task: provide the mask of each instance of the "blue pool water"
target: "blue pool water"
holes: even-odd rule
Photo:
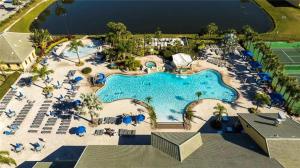
[[[97,49],[100,45],[101,44],[100,41],[93,40],[91,43],[86,45],[82,47],[78,47],[78,51],[79,57],[83,57],[93,54],[97,52]],[[63,52],[63,56],[68,58],[73,59],[77,58],[77,52],[75,51],[69,51],[69,47],[67,47]]]
[[[237,92],[224,84],[219,73],[213,70],[206,70],[192,75],[179,75],[162,72],[139,76],[113,75],[109,77],[104,87],[96,93],[101,101],[107,103],[112,102],[116,100],[129,98],[144,101],[146,97],[151,96],[153,101],[150,104],[154,107],[157,117],[158,122],[182,122],[182,114],[186,106],[193,101],[197,100],[195,93],[201,90],[202,94],[201,99],[216,99],[228,102],[234,102],[237,98]]]

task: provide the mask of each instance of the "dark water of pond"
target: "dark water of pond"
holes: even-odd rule
[[[48,7],[36,20],[32,25],[32,28],[45,28],[54,34],[93,34],[104,33],[106,30],[106,24],[110,21],[119,21],[125,23],[130,31],[136,33],[152,33],[156,31],[158,27],[165,33],[197,33],[209,23],[214,22],[223,30],[231,28],[239,30],[245,25],[249,25],[259,32],[266,32],[272,29],[274,25],[271,19],[263,10],[250,0],[173,0],[164,0],[160,1],[156,0],[64,0],[70,3],[63,3],[59,1]]]

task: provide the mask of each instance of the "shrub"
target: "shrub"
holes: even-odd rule
[[[80,71],[84,74],[88,74],[92,72],[92,69],[90,67],[86,67],[84,68]]]
[[[8,77],[0,87],[0,99],[4,96],[9,89],[10,89],[11,85],[13,85],[18,78],[19,78],[20,74],[19,72],[14,72],[14,73],[8,76]]]

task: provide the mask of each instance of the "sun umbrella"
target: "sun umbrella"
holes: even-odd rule
[[[86,128],[84,126],[81,126],[77,127],[76,131],[76,135],[83,136],[84,134],[85,132],[86,134]]]
[[[131,123],[132,121],[132,120],[131,116],[125,116],[125,118],[124,116],[122,120],[123,122],[123,123],[127,124],[126,125]]]
[[[145,120],[145,116],[142,114],[140,114],[136,116],[136,120],[139,124],[139,122],[143,122]]]
[[[75,77],[74,80],[75,82],[79,82],[79,81],[83,80],[83,77],[79,76],[77,77]]]
[[[246,57],[248,57],[253,58],[254,56],[253,52],[247,50],[243,50],[245,51],[242,51],[242,54]]]

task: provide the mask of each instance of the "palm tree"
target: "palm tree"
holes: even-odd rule
[[[213,113],[216,118],[217,121],[221,121],[223,116],[226,115],[228,115],[227,110],[224,106],[219,103],[217,103],[217,105],[213,108],[217,111],[213,112]]]
[[[94,111],[98,110],[102,110],[102,104],[99,100],[97,96],[93,93],[89,94],[81,94],[80,99],[81,97],[82,103],[82,110],[87,109],[89,114],[90,114],[91,119],[91,123],[95,124],[94,117],[97,113]]]
[[[43,66],[40,68],[36,67],[33,69],[33,73],[35,73],[35,74],[32,79],[34,81],[38,81],[36,80],[40,79],[44,80],[46,76],[52,73],[54,73],[54,71],[50,69],[49,70],[47,66]],[[47,83],[45,83],[46,85],[47,88]]]
[[[198,91],[194,94],[197,96],[199,102],[200,97],[202,96],[202,92],[200,91]]]
[[[145,100],[149,105],[152,101],[154,99],[150,96],[149,96],[145,98]]]
[[[257,33],[248,25],[247,25],[243,27],[243,33],[245,37],[246,44],[246,48],[248,48],[249,44],[253,42],[254,42],[257,37]]]
[[[191,121],[193,121],[194,113],[195,112],[191,110],[187,110],[184,115],[186,120]]]
[[[257,111],[259,106],[262,106],[266,104],[271,104],[271,101],[269,96],[264,93],[256,93],[254,100],[255,98],[257,106],[256,108],[256,112]]]
[[[216,23],[212,23],[208,24],[206,29],[208,30],[206,30],[209,36],[211,37],[212,35],[216,35],[218,32],[218,27]]]
[[[52,38],[49,32],[47,31],[49,30],[43,29],[34,29],[33,32],[34,33],[30,36],[31,40],[36,48],[40,48],[42,53],[43,54],[44,54],[44,50],[46,47],[48,42],[52,40]]]
[[[0,151],[0,164],[4,164],[9,165],[9,166],[14,165],[16,166],[17,164],[15,160],[9,156],[9,152],[7,151]]]
[[[69,51],[73,51],[76,52],[78,60],[78,65],[81,63],[79,53],[78,49],[79,51],[79,47],[83,47],[83,44],[81,40],[72,40],[70,44],[69,45],[70,49],[69,47]]]
[[[154,32],[154,37],[158,40],[159,44],[159,51],[161,48],[161,44],[162,32],[159,27],[158,27],[155,33]]]

